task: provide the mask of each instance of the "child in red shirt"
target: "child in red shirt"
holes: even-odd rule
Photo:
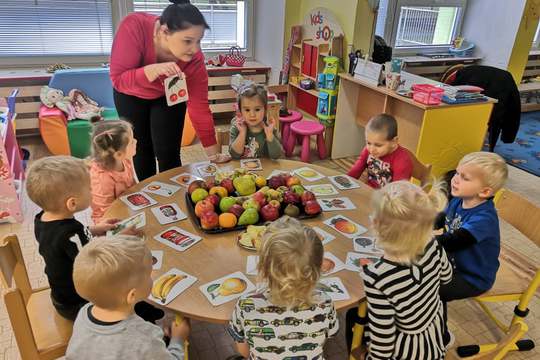
[[[366,145],[353,167],[349,170],[348,175],[355,178],[359,178],[367,167],[368,174],[367,184],[373,188],[378,189],[391,182],[401,180],[409,180],[412,174],[413,164],[407,149],[403,148],[398,144],[397,129],[397,122],[393,116],[385,114],[381,114],[371,118],[368,123],[365,131]]]

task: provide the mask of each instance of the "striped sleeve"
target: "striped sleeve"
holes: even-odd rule
[[[396,336],[395,315],[395,311],[388,299],[375,285],[369,272],[364,267],[364,282],[366,295],[368,304],[369,334],[370,340],[368,348],[368,353],[367,360],[390,359],[394,352],[394,347]]]
[[[439,255],[440,259],[441,269],[440,276],[442,285],[443,284],[448,284],[452,279],[453,272],[451,263],[448,259],[446,252],[442,246],[438,241],[434,241],[437,245]]]

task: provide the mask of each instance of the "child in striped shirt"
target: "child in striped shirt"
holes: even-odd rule
[[[444,359],[446,351],[443,340],[444,327],[443,306],[439,294],[441,284],[448,283],[452,276],[452,269],[445,252],[436,240],[432,240],[432,229],[437,212],[445,206],[447,198],[436,183],[428,194],[418,186],[406,181],[398,181],[387,185],[375,193],[373,201],[374,209],[372,216],[373,226],[378,236],[378,246],[384,250],[384,256],[376,262],[365,266],[362,273],[368,306],[368,323],[365,334],[368,343],[366,360],[384,359],[405,360],[425,360]],[[348,324],[347,329],[351,329],[353,324]],[[347,315],[348,320],[353,316]]]

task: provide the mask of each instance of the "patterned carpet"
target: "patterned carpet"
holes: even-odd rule
[[[500,141],[495,148],[495,152],[504,157],[508,164],[517,167],[535,175],[540,177],[540,112],[530,112],[521,114],[521,125],[515,141],[511,144],[504,144]]]

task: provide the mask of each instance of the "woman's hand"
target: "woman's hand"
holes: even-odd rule
[[[220,149],[218,144],[215,144],[211,146],[206,148],[205,149],[205,150],[210,161],[216,163],[225,163],[231,160],[231,159],[230,155],[226,154],[220,153]]]
[[[275,117],[274,119],[273,117],[268,119],[268,125],[264,125],[264,131],[266,136],[266,140],[269,142],[273,141],[274,137],[274,135],[273,133],[275,128],[276,122]]]
[[[179,66],[174,62],[166,62],[164,63],[159,63],[146,65],[144,68],[144,72],[149,82],[153,82],[161,76],[163,75],[167,77],[174,75],[184,76]]]

